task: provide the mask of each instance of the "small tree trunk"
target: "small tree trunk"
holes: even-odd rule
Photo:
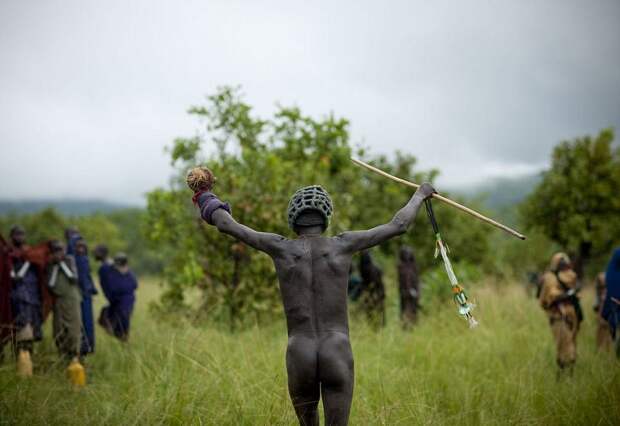
[[[579,246],[578,252],[576,258],[574,261],[574,268],[579,280],[583,280],[585,276],[585,271],[589,260],[591,256],[592,243],[588,241],[582,241]]]

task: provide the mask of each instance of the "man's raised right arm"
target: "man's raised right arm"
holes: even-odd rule
[[[404,234],[417,215],[419,209],[425,200],[430,197],[437,191],[428,183],[424,183],[418,189],[406,205],[397,212],[390,222],[378,226],[371,229],[360,231],[351,231],[342,233],[339,237],[344,244],[348,252],[352,253],[367,249],[379,244],[393,237]]]

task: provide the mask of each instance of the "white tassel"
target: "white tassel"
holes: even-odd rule
[[[479,324],[479,323],[474,317],[470,315],[467,319],[468,320],[469,328],[471,329],[476,328]]]
[[[22,266],[18,272],[17,275],[18,278],[23,279],[28,271],[30,266],[30,262],[28,261],[26,261]]]
[[[67,266],[64,261],[60,261],[60,266],[65,274],[69,279],[73,279],[74,277],[73,273],[71,271]]]
[[[49,287],[52,288],[55,286],[58,273],[58,265],[55,265],[52,270],[52,272],[50,280],[48,284]]]

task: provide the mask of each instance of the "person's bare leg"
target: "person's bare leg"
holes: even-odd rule
[[[319,350],[319,375],[321,383],[321,391],[325,415],[325,424],[331,426],[347,425],[350,411],[354,384],[354,368],[352,351],[348,335],[340,332],[331,332],[322,337]]]
[[[315,336],[294,335],[296,336],[290,336],[286,356],[286,364],[287,368],[289,393],[297,416],[301,426],[319,426],[318,408],[318,404],[320,397],[320,388],[317,370],[317,355],[318,345]]]

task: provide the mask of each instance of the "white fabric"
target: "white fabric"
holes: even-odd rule
[[[58,265],[54,265],[50,279],[49,283],[48,284],[50,288],[54,287],[56,283],[58,272],[59,268]]]
[[[66,262],[62,261],[60,262],[60,266],[65,274],[69,279],[73,279],[74,277],[73,273],[72,272],[65,263]]]
[[[25,276],[30,267],[30,262],[28,261],[26,261],[22,266],[18,272],[17,274],[18,278],[23,279]]]

